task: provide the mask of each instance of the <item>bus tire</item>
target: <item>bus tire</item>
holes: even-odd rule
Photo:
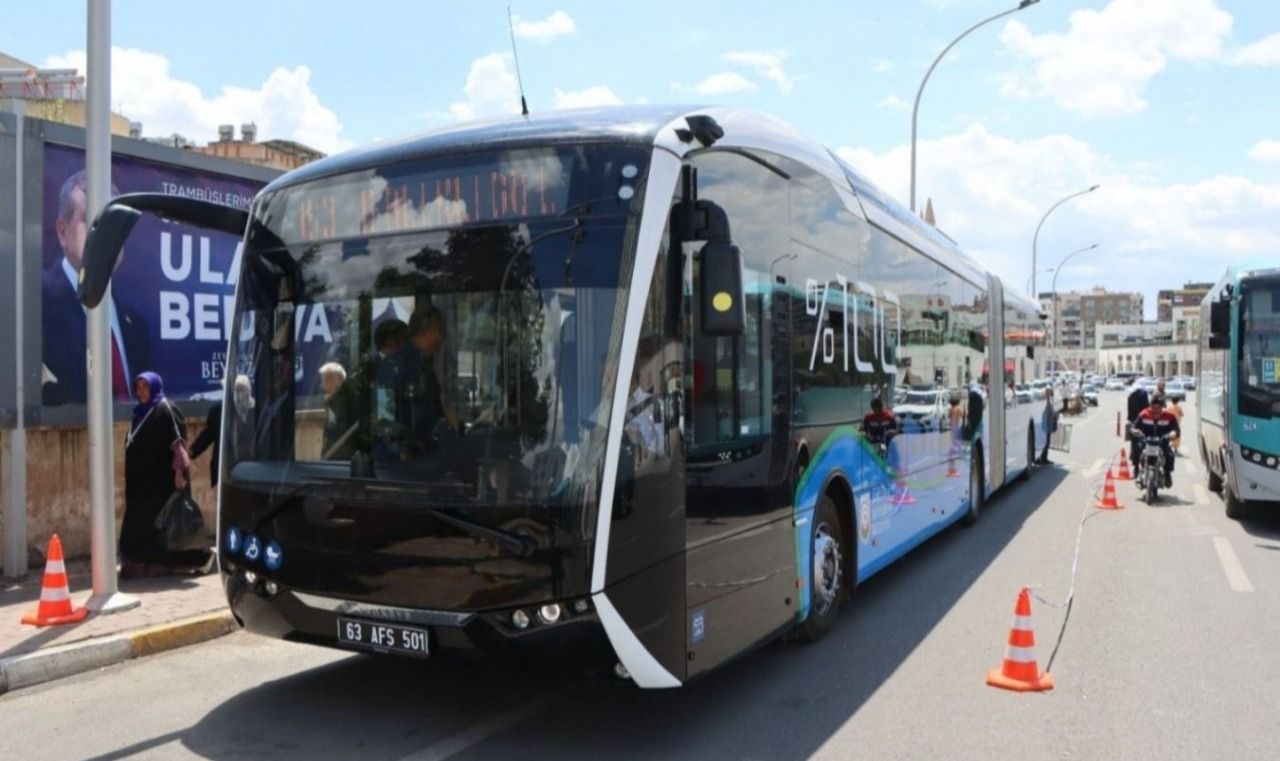
[[[1250,511],[1248,502],[1237,497],[1232,484],[1223,484],[1223,491],[1226,516],[1230,519],[1239,521],[1247,518]]]
[[[846,593],[844,586],[850,575],[843,566],[851,556],[845,544],[841,518],[831,497],[825,493],[820,499],[814,512],[811,527],[811,553],[809,589],[809,615],[799,628],[799,636],[803,641],[811,643],[819,640],[831,630],[839,613],[842,600]]]
[[[970,499],[969,509],[959,521],[966,526],[972,526],[978,521],[984,504],[984,477],[982,469],[983,456],[979,445],[975,442],[971,456],[969,485]]]
[[[1205,466],[1207,474],[1207,487],[1210,492],[1215,493],[1221,492],[1223,487],[1223,481],[1222,476],[1215,471],[1213,462],[1209,456],[1203,441],[1201,439],[1201,449],[1202,461]]]

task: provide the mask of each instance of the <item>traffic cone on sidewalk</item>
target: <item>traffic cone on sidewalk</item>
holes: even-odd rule
[[[37,610],[24,615],[21,620],[22,624],[40,626],[46,626],[79,622],[86,617],[88,610],[84,607],[73,609],[70,597],[62,547],[58,536],[54,534],[50,541],[45,572],[43,576],[41,594]]]
[[[990,670],[986,679],[987,685],[1021,692],[1051,690],[1055,684],[1052,675],[1039,671],[1034,652],[1035,639],[1031,624],[1031,612],[1029,590],[1023,586],[1018,596],[1015,608],[1013,624],[1010,631],[1006,655],[1000,668]]]
[[[1133,476],[1130,470],[1127,452],[1122,448],[1120,452],[1119,465],[1118,472],[1116,476],[1116,480],[1125,481],[1133,481]]]
[[[1103,498],[1096,503],[1095,507],[1099,509],[1123,509],[1124,505],[1117,499],[1112,471],[1108,468],[1104,485]]]

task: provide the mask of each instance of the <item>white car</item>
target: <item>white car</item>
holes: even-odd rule
[[[1105,383],[1105,390],[1115,390],[1122,391],[1126,389],[1127,387],[1124,379],[1114,377],[1108,379]]]
[[[914,431],[944,431],[949,429],[948,414],[949,392],[943,388],[938,390],[909,390],[904,399],[895,406],[894,412],[904,433],[910,433]]]

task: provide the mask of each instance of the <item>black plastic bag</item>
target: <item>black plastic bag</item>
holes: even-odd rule
[[[161,509],[154,523],[159,544],[167,552],[172,552],[205,548],[206,542],[203,517],[199,506],[194,499],[188,486],[173,493]]]

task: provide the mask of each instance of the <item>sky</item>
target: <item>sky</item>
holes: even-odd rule
[[[1036,226],[1056,201],[1097,184],[1098,190],[1066,202],[1046,217],[1035,245],[1038,269],[1053,269],[1070,253],[1097,243],[1058,270],[1057,289],[1140,290],[1153,320],[1158,289],[1220,278],[1229,262],[1280,258],[1280,3],[1236,0],[1045,0],[974,30],[947,53],[929,78],[918,112],[917,195],[933,202],[938,226],[1012,289],[1027,291]],[[261,139],[293,139],[329,152],[475,119],[519,113],[517,78],[504,2],[386,2],[382,0],[183,3],[135,0],[113,4],[113,108],[144,124],[144,134],[214,141],[218,124],[256,122]],[[627,103],[726,104],[756,109],[782,118],[835,151],[905,205],[910,181],[911,106],[930,63],[959,33],[982,20],[1017,6],[1017,0],[847,0],[843,2],[623,3],[511,0],[520,71],[531,111]],[[40,66],[85,68],[85,3],[65,0],[4,3],[0,51]],[[1055,273],[1039,272],[1037,291],[1048,291]]]

